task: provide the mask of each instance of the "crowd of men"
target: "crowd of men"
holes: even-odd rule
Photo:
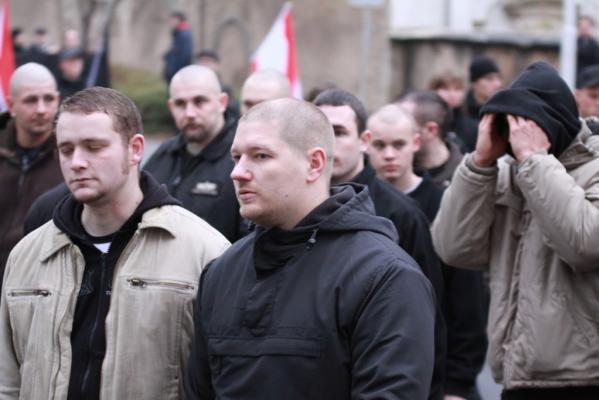
[[[599,210],[599,66],[583,68],[574,94],[549,63],[534,62],[505,88],[496,62],[482,55],[471,62],[469,92],[450,76],[436,78],[430,89],[409,92],[369,114],[359,97],[338,87],[322,91],[310,102],[293,99],[287,77],[273,70],[256,71],[247,78],[241,90],[239,115],[233,108],[215,70],[207,65],[187,65],[169,74],[169,108],[178,131],[143,163],[145,142],[140,114],[132,100],[112,89],[94,86],[62,97],[53,74],[40,63],[24,63],[11,76],[7,113],[0,116],[0,262],[3,274],[0,307],[0,399],[209,399],[213,398],[368,399],[481,399],[475,383],[487,353],[494,378],[503,385],[502,399],[599,399],[598,248]],[[180,19],[173,29],[186,28]]]

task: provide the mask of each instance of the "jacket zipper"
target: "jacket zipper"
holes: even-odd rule
[[[13,290],[9,292],[9,296],[12,297],[32,296],[36,296],[47,297],[51,295],[50,291],[43,289],[20,289],[18,290]]]
[[[136,278],[130,278],[126,280],[130,286],[144,289],[150,287],[155,287],[172,288],[181,290],[190,291],[194,289],[193,286],[182,282],[170,281],[161,281],[148,279]]]
[[[99,318],[102,307],[104,303],[104,287],[106,264],[106,253],[101,253],[101,275],[100,286],[99,290],[101,291],[97,310],[96,311],[96,317],[89,336],[88,346],[91,350],[93,341],[95,337],[98,329],[99,323]],[[85,393],[86,388],[90,377],[92,360],[89,359],[84,373],[82,382],[81,387],[81,393]]]

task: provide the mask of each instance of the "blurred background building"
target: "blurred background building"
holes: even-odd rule
[[[562,0],[556,0],[332,0],[302,0],[294,3],[294,21],[299,69],[305,95],[313,88],[332,82],[343,88],[360,94],[371,110],[394,98],[407,89],[426,87],[431,77],[442,72],[453,72],[467,79],[468,66],[474,54],[485,53],[496,60],[507,82],[532,60],[544,59],[557,66],[559,62],[559,46],[562,27]],[[249,71],[249,57],[263,39],[282,7],[282,0],[10,0],[12,25],[21,27],[32,36],[36,26],[46,27],[54,44],[60,42],[61,32],[68,28],[81,30],[84,46],[94,52],[99,45],[104,22],[109,21],[109,54],[111,66],[148,71],[159,75],[163,67],[162,57],[170,44],[169,15],[174,9],[187,13],[192,31],[195,51],[205,48],[216,49],[221,57],[221,77],[237,92]],[[599,17],[599,0],[578,0],[579,13]]]

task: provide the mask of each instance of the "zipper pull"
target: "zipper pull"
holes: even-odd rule
[[[141,287],[143,288],[147,286],[147,283],[144,281],[140,279],[136,278],[135,278],[128,279],[128,281],[131,286],[137,287]]]

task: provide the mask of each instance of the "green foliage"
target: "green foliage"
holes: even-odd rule
[[[162,79],[159,74],[149,71],[122,66],[111,66],[111,78],[113,88],[128,96],[135,102],[141,113],[146,134],[172,134],[175,128],[169,111],[167,107],[168,93],[166,84]]]

